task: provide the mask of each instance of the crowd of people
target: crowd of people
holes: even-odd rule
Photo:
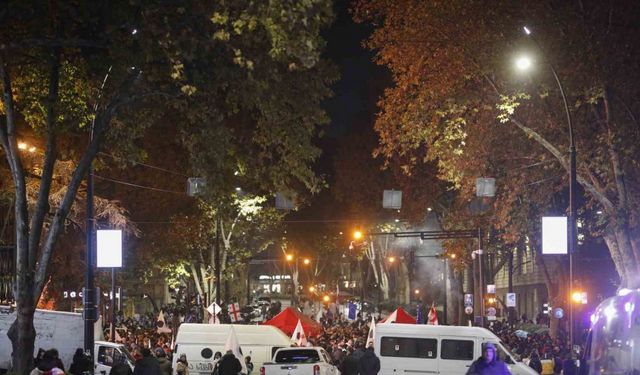
[[[135,362],[134,374],[171,374],[172,368],[173,343],[172,339],[176,323],[195,319],[181,314],[177,310],[164,307],[160,323],[158,314],[153,313],[143,314],[126,318],[120,312],[116,319],[116,340],[125,345],[133,355]],[[323,347],[330,355],[333,362],[341,371],[342,375],[375,375],[379,370],[380,364],[368,339],[369,327],[373,317],[369,314],[360,315],[354,320],[346,320],[334,304],[318,313],[314,311],[310,315],[319,320],[323,330],[318,336],[308,338],[308,345]],[[567,348],[566,335],[561,331],[558,337],[552,339],[546,330],[531,333],[517,330],[517,326],[496,320],[487,327],[492,330],[509,349],[540,374],[572,374],[571,370],[567,368],[571,355]],[[65,368],[58,357],[56,349],[39,352],[33,375],[48,374],[64,374]],[[503,373],[503,368],[494,347],[483,347],[483,356],[472,365],[470,374]],[[214,375],[237,375],[237,358],[231,353],[223,354],[219,352],[214,355]],[[80,374],[93,365],[79,348],[67,373]],[[176,369],[180,375],[188,375],[188,360],[183,354],[176,362]],[[113,366],[111,374],[131,374],[129,366]],[[272,304],[263,309],[271,316],[277,314],[281,306]],[[250,357],[245,357],[247,372],[251,374],[253,367]],[[382,316],[376,315],[373,320],[379,322]],[[303,311],[310,312],[309,306],[305,306]]]

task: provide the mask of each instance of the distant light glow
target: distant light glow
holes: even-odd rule
[[[608,305],[604,310],[604,315],[606,316],[607,320],[610,320],[617,316],[616,308],[612,305]]]
[[[526,26],[523,26],[523,29],[526,35],[530,35],[531,33],[530,29]]]
[[[307,258],[306,257],[303,261],[304,266],[305,265],[309,265],[310,264],[310,260]]]
[[[631,289],[627,288],[621,288],[617,293],[618,296],[625,296],[631,293],[632,291]]]
[[[27,148],[27,144],[23,142],[19,142],[18,145],[18,149],[22,150],[26,150]]]
[[[401,221],[398,219],[393,220],[396,222],[394,223],[398,223]]]
[[[286,260],[288,261],[292,261],[293,259],[293,255],[291,254],[287,254],[286,256]]]
[[[355,232],[354,230],[353,237],[356,241],[357,240],[361,239],[363,235],[361,231],[360,230],[356,230]]]
[[[36,147],[32,146],[27,150],[31,153],[34,153],[36,151]]]
[[[323,298],[324,303],[325,302],[329,302],[330,301],[330,297],[327,295],[326,294]]]
[[[414,292],[414,294],[418,295],[419,293],[420,295],[420,290],[419,289],[415,289]]]
[[[132,35],[136,35],[138,31],[138,30],[134,28],[131,33]]]
[[[396,259],[396,258],[392,256],[388,258],[389,263],[394,263]]]
[[[592,325],[596,323],[598,319],[596,314],[592,314],[590,317],[590,320]]]
[[[530,69],[532,65],[532,62],[530,58],[526,56],[522,56],[517,59],[516,60],[516,66],[518,70],[522,71],[526,71]]]
[[[626,302],[625,305],[625,310],[627,313],[631,313],[634,309],[635,306],[634,306],[633,302]]]

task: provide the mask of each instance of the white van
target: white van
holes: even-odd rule
[[[36,331],[34,350],[34,357],[40,348],[47,350],[53,348],[58,350],[59,356],[66,368],[70,367],[76,349],[84,347],[84,321],[80,313],[67,312],[37,309],[34,315],[34,327]],[[102,329],[102,319],[95,323],[94,333],[96,341],[94,343],[94,373],[98,375],[109,373],[113,364],[121,361],[127,363],[133,371],[134,359],[123,345],[99,340],[104,339]],[[11,368],[11,361],[12,345],[7,335],[8,330],[16,319],[15,308],[7,306],[0,306],[0,373]]]
[[[377,324],[375,334],[375,353],[380,358],[381,366],[380,373],[384,375],[419,374],[461,375],[466,373],[472,362],[481,356],[481,347],[484,342],[491,342],[495,344],[499,357],[508,364],[510,370],[513,375],[537,375],[535,371],[521,362],[516,361],[514,357],[500,342],[497,336],[488,330],[479,327],[401,324]]]
[[[251,356],[255,373],[264,362],[269,362],[277,349],[293,345],[291,339],[276,327],[267,325],[246,325],[182,323],[179,328],[174,348],[173,363],[174,375],[179,354],[186,354],[190,375],[199,374],[211,374],[213,370],[213,355],[218,351],[224,354],[224,348],[232,325],[233,326],[244,356]]]

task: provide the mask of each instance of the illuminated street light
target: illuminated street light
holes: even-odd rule
[[[456,259],[456,256],[458,256],[454,253],[453,253],[448,256],[452,259]]]
[[[305,265],[309,265],[310,264],[310,260],[307,258],[306,257],[303,261],[304,266]]]
[[[388,257],[389,264],[390,263],[394,263],[396,259],[394,256],[392,256]]]
[[[323,298],[324,303],[325,302],[329,302],[330,301],[330,297],[327,295],[326,294]]]
[[[363,235],[361,231],[359,230],[355,230],[353,234],[353,238],[356,240],[358,240],[362,239]]]
[[[27,148],[27,144],[23,142],[19,142],[18,144],[18,148],[21,150],[26,150]]]
[[[525,71],[529,70],[532,66],[533,64],[531,59],[527,56],[520,56],[520,57],[516,59],[516,65],[517,69],[521,71]]]
[[[312,293],[315,292],[316,288],[314,286],[310,286],[308,290]]]
[[[36,151],[36,147],[35,146],[31,146],[28,150],[30,153],[34,153]]]
[[[293,260],[293,255],[291,254],[287,254],[286,257],[286,259],[288,262]]]
[[[415,289],[414,292],[414,294],[419,295],[420,294],[420,290],[419,289]]]

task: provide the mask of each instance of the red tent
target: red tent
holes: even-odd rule
[[[416,324],[416,318],[407,313],[403,308],[399,307],[393,312],[384,320],[379,323],[387,323],[388,320],[390,324],[391,323],[399,323],[412,324]]]
[[[320,334],[322,330],[322,326],[317,322],[313,320],[296,309],[287,306],[287,308],[270,320],[262,324],[275,326],[281,330],[286,334],[290,336],[292,335],[296,327],[298,320],[300,320],[306,335],[308,337],[316,336]]]

